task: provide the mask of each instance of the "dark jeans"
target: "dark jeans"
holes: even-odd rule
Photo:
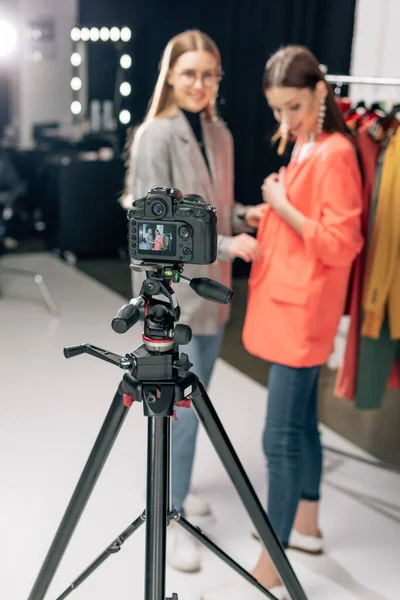
[[[320,486],[322,467],[322,450],[318,427],[318,417],[317,396],[320,367],[304,368],[294,368],[278,364],[272,364],[270,371],[268,387],[269,391],[267,417],[263,438],[263,446],[268,464],[268,491],[267,514],[283,546],[287,548],[299,500],[319,501],[320,495]]]
[[[183,506],[190,486],[199,422],[193,408],[176,408],[178,421],[173,421],[172,428],[172,500],[174,508],[179,512],[184,514]],[[193,365],[192,370],[207,389],[215,364],[220,352],[224,329],[222,328],[214,335],[193,335],[192,340],[189,345],[183,347],[183,351],[188,355]]]

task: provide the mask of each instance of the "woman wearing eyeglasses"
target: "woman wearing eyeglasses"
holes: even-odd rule
[[[130,168],[127,178],[127,194],[123,203],[128,208],[132,200],[143,196],[154,186],[176,187],[186,194],[193,193],[200,195],[218,209],[218,259],[213,265],[187,266],[184,273],[189,277],[208,277],[231,286],[231,261],[237,256],[249,262],[261,256],[258,243],[249,233],[256,228],[266,205],[246,209],[234,202],[234,174],[233,141],[229,131],[216,115],[215,105],[222,72],[220,55],[216,44],[204,33],[195,30],[181,33],[168,42],[163,54],[158,78],[145,120],[135,135],[131,150]],[[219,354],[224,328],[229,315],[229,307],[207,301],[199,297],[187,286],[181,284],[174,287],[181,309],[181,322],[191,326],[193,333],[192,342],[183,348],[193,365],[193,370],[207,388],[215,362]],[[172,498],[174,508],[192,521],[212,515],[207,500],[189,493],[198,425],[197,417],[192,409],[177,409],[178,421],[173,423],[172,448]],[[186,572],[197,572],[201,566],[198,545],[179,527],[169,526],[168,531],[167,559],[170,566]],[[134,274],[134,294],[139,293],[142,278],[141,274]],[[233,230],[240,235],[232,237]]]

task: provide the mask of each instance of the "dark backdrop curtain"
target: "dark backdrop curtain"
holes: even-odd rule
[[[272,53],[282,45],[290,43],[303,44],[311,49],[330,72],[345,74],[349,72],[356,0],[199,0],[191,2],[187,0],[135,0],[131,2],[124,0],[80,0],[81,10],[80,15],[81,25],[94,26],[127,25],[131,27],[134,35],[132,44],[135,66],[131,73],[134,92],[131,102],[135,123],[142,119],[157,76],[157,68],[162,50],[169,39],[182,30],[195,27],[207,32],[217,43],[221,51],[225,76],[221,86],[219,101],[219,112],[233,133],[235,143],[236,165],[236,199],[245,204],[259,203],[261,196],[260,187],[265,176],[278,168],[286,159],[279,159],[269,140],[275,127],[274,119],[261,92],[261,81],[265,62]],[[102,68],[94,63],[91,68]]]

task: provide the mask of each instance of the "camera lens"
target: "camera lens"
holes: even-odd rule
[[[166,213],[166,208],[165,204],[159,201],[156,201],[152,203],[151,208],[151,212],[157,217],[163,217]]]

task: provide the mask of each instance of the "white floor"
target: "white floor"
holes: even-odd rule
[[[63,356],[63,346],[88,342],[124,355],[139,344],[140,325],[122,337],[111,331],[110,322],[123,302],[122,298],[76,270],[47,255],[10,256],[3,260],[7,265],[39,270],[45,277],[61,312],[60,318],[50,316],[33,282],[14,276],[2,276],[3,295],[0,299],[0,483],[0,600],[26,600],[100,427],[122,374],[118,368],[86,355],[67,361]],[[310,600],[399,600],[400,593],[400,477],[353,461],[339,459],[329,454],[326,461],[322,509],[322,528],[326,538],[327,553],[324,557],[309,558],[290,551],[289,556]],[[146,423],[140,406],[133,406],[46,598],[55,599],[73,580],[144,509],[142,497],[145,479]],[[265,409],[266,390],[220,359],[212,384],[210,394],[229,435],[257,491],[263,499],[265,473],[260,441]],[[194,478],[195,489],[211,499],[218,521],[213,531],[214,539],[246,567],[251,567],[260,549],[250,535],[251,525],[205,434],[200,432]],[[143,597],[144,557],[144,527],[128,540],[118,554],[109,558],[71,597],[80,600],[138,599]],[[229,568],[204,550],[204,568],[199,575],[184,575],[167,570],[167,595],[179,593],[179,600],[198,600],[202,591],[230,577]],[[323,429],[324,441],[339,448],[361,453],[334,433]]]

